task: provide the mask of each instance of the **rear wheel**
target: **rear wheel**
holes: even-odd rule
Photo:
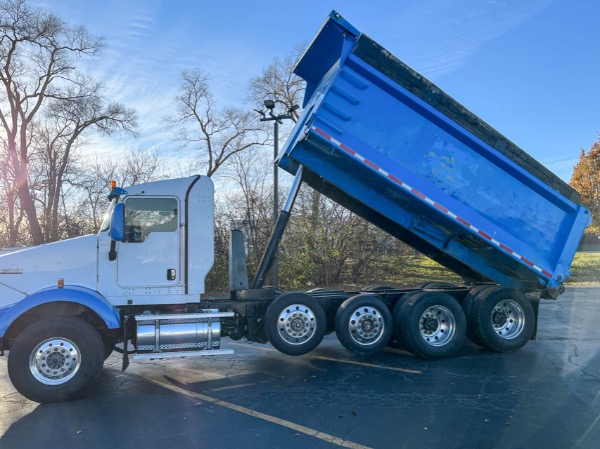
[[[454,284],[446,282],[433,281],[429,281],[429,282],[420,283],[419,288],[430,290],[439,290],[456,288],[458,287]]]
[[[522,347],[531,339],[535,326],[535,314],[530,301],[521,291],[510,288],[497,288],[485,292],[474,299],[472,307],[472,313],[473,331],[484,347],[501,352],[513,351]]]
[[[335,331],[340,342],[350,351],[359,355],[366,355],[374,353],[385,347],[391,339],[393,322],[391,314],[388,308],[376,295],[357,295],[346,300],[340,307],[336,313],[335,322]]]
[[[466,335],[469,340],[475,344],[479,346],[485,346],[482,342],[477,336],[474,331],[474,325],[472,315],[472,308],[475,298],[492,289],[497,289],[501,287],[490,285],[481,285],[471,289],[464,299],[462,305],[463,310],[465,314],[467,320],[467,324]]]
[[[428,291],[415,294],[401,306],[399,313],[400,332],[407,347],[411,352],[424,358],[437,358],[450,356],[458,351],[464,342],[466,330],[466,319],[460,304],[449,295],[443,292]]]
[[[76,317],[56,317],[42,320],[31,325],[18,336],[11,348],[8,359],[8,372],[13,385],[22,395],[33,401],[44,403],[64,401],[79,397],[96,379],[104,362],[105,349],[100,335],[90,324]]]
[[[392,287],[388,285],[370,285],[363,288],[362,291],[367,292],[385,292],[394,290],[394,287]]]
[[[406,294],[397,300],[392,311],[393,323],[393,330],[390,345],[395,348],[402,349],[407,349],[406,343],[404,341],[401,330],[400,315],[401,317],[400,311],[404,303],[409,300],[416,295],[422,293],[422,291],[418,290]]]
[[[318,346],[326,332],[326,318],[323,310],[316,300],[308,295],[300,293],[289,293],[278,297],[269,306],[265,314],[265,330],[268,340],[276,349],[285,354],[292,355],[301,355],[309,352]]]

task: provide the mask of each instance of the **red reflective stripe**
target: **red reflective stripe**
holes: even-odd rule
[[[345,145],[344,144],[340,144],[340,147],[346,151],[354,156],[355,154],[356,156],[356,152],[351,149]]]
[[[388,173],[387,177],[400,185],[403,185],[404,183],[393,175],[389,174]]]
[[[468,227],[470,227],[471,226],[469,222],[466,221],[460,217],[457,216],[457,221],[458,221],[464,225]]]
[[[315,127],[312,128],[319,134],[329,140],[331,140],[331,136],[330,136],[326,133],[320,129]]]
[[[411,189],[411,192],[420,198],[424,200],[427,198],[425,195],[418,191],[414,189]]]
[[[479,230],[478,233],[485,238],[489,240],[492,240],[492,237],[483,231]]]
[[[374,169],[378,171],[380,170],[379,167],[368,160],[365,159],[364,162],[369,166]]]
[[[438,203],[435,203],[434,206],[438,209],[447,214],[449,212],[448,209],[447,209]]]

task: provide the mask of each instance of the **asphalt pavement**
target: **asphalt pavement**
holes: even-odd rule
[[[6,371],[6,358],[0,359],[0,449],[23,449],[47,447],[98,449],[233,448],[399,448],[600,448],[600,288],[570,288],[556,301],[541,302],[538,338],[515,353],[497,354],[468,343],[453,358],[427,361],[391,348],[368,358],[355,357],[343,348],[334,335],[327,336],[317,350],[305,356],[292,357],[281,354],[269,346],[224,340],[221,347],[235,349],[234,355],[206,358],[135,362],[123,373],[120,360],[115,354],[108,359],[100,379],[86,398],[68,403],[41,405],[26,400],[11,387]]]

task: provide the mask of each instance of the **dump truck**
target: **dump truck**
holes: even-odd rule
[[[352,353],[363,357],[394,343],[425,359],[455,355],[467,337],[475,344],[497,351],[514,351],[535,337],[540,300],[555,299],[562,293],[577,246],[591,218],[576,192],[521,149],[333,11],[294,69],[306,82],[303,112],[276,160],[277,165],[294,176],[291,189],[252,282],[248,279],[242,231],[232,229],[229,254],[229,294],[221,297],[205,296],[205,280],[214,260],[214,183],[206,176],[171,179],[134,186],[112,188],[106,218],[96,234],[20,250],[0,256],[0,350],[8,352],[8,374],[15,388],[25,397],[38,402],[64,401],[81,396],[97,377],[105,359],[114,351],[122,352],[123,370],[134,360],[224,355],[234,352],[222,346],[224,338],[269,344],[287,355],[302,355],[316,348],[326,333],[335,332],[340,342]],[[431,281],[419,286],[374,286],[356,291],[317,289],[301,292],[285,292],[264,285],[302,185],[309,186],[461,276],[462,286]]]

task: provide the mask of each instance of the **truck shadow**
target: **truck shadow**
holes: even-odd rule
[[[289,357],[272,351],[255,357],[185,361],[172,365],[138,366],[124,374],[109,365],[86,398],[68,403],[43,405],[10,426],[0,440],[0,449],[36,448],[45,437],[61,447],[110,448],[143,447],[148,449],[170,447],[198,447],[199,442],[217,448],[244,447],[269,447],[304,448],[316,441],[276,423],[283,420],[374,448],[416,447],[481,448],[577,447],[596,448],[600,439],[597,411],[571,389],[573,378],[561,377],[547,355],[529,346],[516,353],[498,355],[467,344],[455,358],[431,361],[385,352],[369,358],[344,357],[359,364],[335,361],[345,352],[334,345],[326,345],[314,352],[317,357]],[[227,403],[276,419],[269,420],[230,408]],[[410,365],[417,373],[404,373],[385,368]],[[600,366],[600,350],[587,365]]]

